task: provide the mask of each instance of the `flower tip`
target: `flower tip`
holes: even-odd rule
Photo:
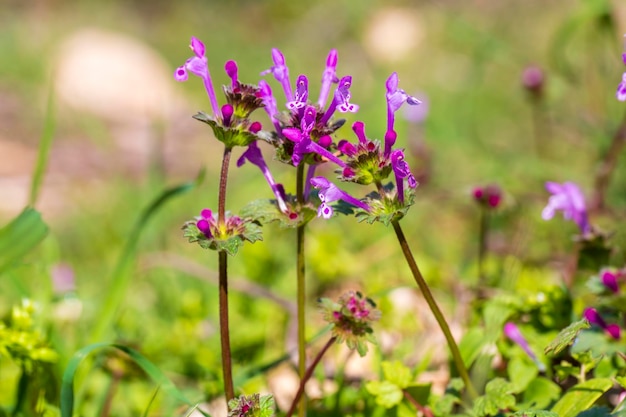
[[[184,66],[180,66],[175,70],[174,77],[176,81],[182,82],[187,80],[188,78],[188,74]]]
[[[337,50],[335,49],[331,49],[328,55],[327,59],[327,63],[326,63],[328,67],[336,68],[338,61],[338,57]]]
[[[259,132],[262,128],[262,124],[260,122],[256,121],[250,125],[249,130],[250,132],[255,134]]]
[[[320,137],[318,142],[320,146],[327,148],[332,144],[332,139],[329,135],[325,135],[321,137]]]
[[[277,48],[272,48],[272,58],[275,65],[283,65],[285,64],[285,60],[284,56],[281,51]]]
[[[393,72],[389,77],[386,82],[386,87],[389,92],[393,92],[397,90],[399,79],[398,81],[398,76],[397,72]]]
[[[191,38],[190,47],[194,53],[197,57],[204,57],[205,53],[205,47],[202,41],[201,41],[197,38],[193,36]]]
[[[232,60],[228,60],[225,64],[224,68],[227,74],[230,78],[236,77],[237,75],[238,68],[236,62]]]

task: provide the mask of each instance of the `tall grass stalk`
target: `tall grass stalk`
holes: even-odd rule
[[[459,349],[453,337],[446,320],[436,302],[429,287],[417,265],[400,225],[398,221],[394,220],[392,224],[406,260],[416,282],[445,337],[456,367],[459,374],[465,385],[467,391],[471,398],[477,398],[477,393],[470,379],[468,371],[464,363]]]

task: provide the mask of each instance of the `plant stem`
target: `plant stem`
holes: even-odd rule
[[[477,394],[473,386],[457,345],[452,335],[449,327],[430,290],[417,265],[398,221],[391,221],[406,260],[415,280],[423,295],[430,309],[434,315],[446,339],[458,372],[464,383],[468,393],[472,398],[476,398]]]
[[[434,417],[433,412],[427,407],[420,404],[408,391],[404,390],[402,391],[404,396],[422,415],[426,417]]]
[[[220,179],[218,201],[218,224],[221,229],[225,224],[226,218],[225,214],[227,181],[228,177],[228,172],[231,155],[232,148],[226,147],[224,151],[221,170]]]
[[[305,274],[305,259],[304,255],[305,235],[305,224],[302,224],[297,227],[296,233],[297,245],[297,306],[298,340],[298,366],[301,383],[305,381],[306,367],[306,345],[305,322],[306,289]],[[296,177],[296,195],[300,208],[304,205],[305,200],[304,191],[304,164],[299,164],[297,168]],[[300,395],[299,399],[298,417],[304,417],[306,413],[306,400],[304,396]],[[295,407],[296,401],[292,407]]]
[[[306,383],[311,377],[316,367],[319,363],[321,359],[326,352],[336,341],[336,337],[332,336],[316,356],[304,375],[300,382],[296,395],[288,412],[287,411],[286,417],[291,417],[295,410],[296,406],[299,402],[302,397],[303,399],[304,390]]]
[[[481,206],[480,209],[479,232],[478,262],[479,293],[486,284],[486,279],[484,271],[484,264],[486,252],[486,248],[488,228],[488,214],[487,209]]]
[[[227,253],[221,250],[218,254],[219,284],[219,312],[220,334],[223,377],[224,383],[224,389],[227,402],[234,398],[234,390],[232,374],[232,364],[229,331],[228,294]],[[231,148],[225,147],[221,171],[219,190],[218,213],[218,224],[220,229],[225,228],[226,217],[225,212],[226,190],[228,171],[231,153]]]
[[[220,332],[221,346],[222,364],[225,394],[227,402],[234,398],[234,391],[232,373],[232,364],[230,344],[229,329],[228,300],[227,265],[227,253],[223,251],[218,252],[219,270],[219,312]]]
[[[594,181],[594,193],[591,206],[591,210],[603,210],[605,207],[605,202],[606,192],[612,175],[617,165],[620,154],[626,143],[626,112],[621,123],[613,135],[611,144],[599,164]]]

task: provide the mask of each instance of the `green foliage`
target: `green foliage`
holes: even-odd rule
[[[40,214],[32,208],[26,208],[20,215],[0,230],[0,273],[22,258],[44,239],[48,232],[48,227],[42,220]]]
[[[513,392],[513,385],[509,382],[502,378],[497,378],[487,383],[485,390],[485,394],[474,401],[473,412],[476,416],[497,416],[502,410],[506,410],[514,406],[516,402],[515,398],[512,394]]]
[[[596,378],[581,383],[568,390],[562,398],[553,406],[551,411],[555,412],[561,417],[573,417],[577,416],[584,411],[588,409],[607,391],[614,385],[610,379]]]
[[[572,344],[580,332],[584,329],[588,329],[590,326],[588,322],[585,319],[574,322],[561,331],[553,341],[545,348],[544,352],[547,354],[551,354],[555,355],[561,352],[567,347]]]

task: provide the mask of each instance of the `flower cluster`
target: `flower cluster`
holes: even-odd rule
[[[494,209],[498,207],[502,200],[502,191],[500,187],[496,185],[491,184],[486,186],[479,187],[475,187],[472,193],[475,201],[482,206],[490,209]]]
[[[259,122],[253,122],[248,118],[253,111],[264,106],[259,87],[252,85],[239,83],[238,77],[238,68],[236,62],[228,61],[225,65],[225,70],[231,81],[231,85],[223,88],[227,103],[220,107],[217,100],[208,65],[208,61],[205,55],[205,45],[198,39],[192,36],[190,47],[194,54],[181,66],[176,69],[174,76],[177,81],[187,81],[188,71],[202,79],[213,110],[212,115],[201,112],[193,117],[210,125],[216,138],[225,144],[228,149],[237,146],[247,146],[258,138],[257,133],[263,128]]]
[[[274,415],[274,398],[270,395],[261,396],[260,394],[254,394],[248,396],[242,395],[233,399],[228,402],[228,417],[270,417]]]
[[[370,299],[365,297],[359,292],[350,291],[345,294],[336,302],[326,298],[320,299],[319,304],[325,320],[332,325],[332,335],[337,338],[338,343],[345,341],[348,347],[352,349],[356,349],[361,356],[364,356],[368,351],[366,341],[374,343],[372,323],[380,319],[381,313],[376,307],[376,304]]]
[[[235,215],[229,216],[228,213],[225,220],[222,225],[218,221],[216,214],[209,209],[204,209],[196,219],[186,222],[183,227],[184,235],[192,243],[197,242],[201,247],[218,251],[223,250],[230,254],[234,254],[243,243],[245,241],[253,242],[261,240],[261,231],[259,226],[253,221],[249,219],[243,219]]]

